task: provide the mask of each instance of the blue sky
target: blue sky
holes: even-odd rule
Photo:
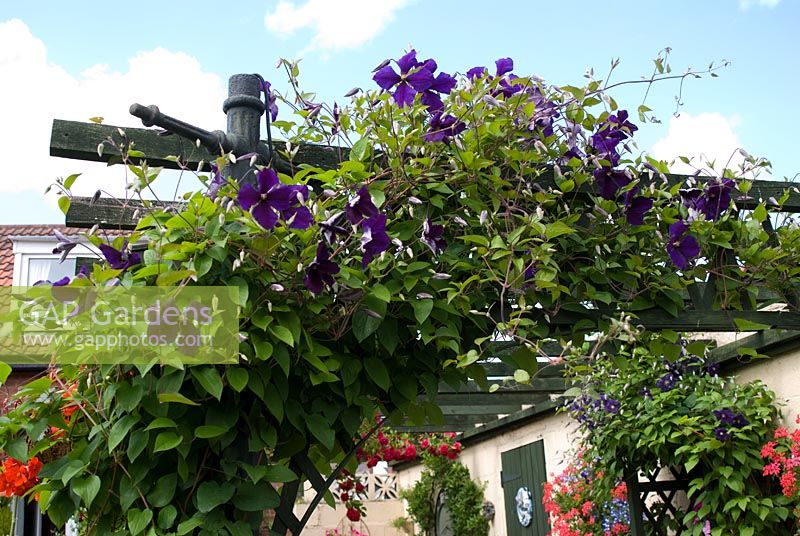
[[[568,2],[510,1],[493,3],[449,0],[332,0],[176,2],[142,0],[123,10],[90,2],[13,2],[0,3],[0,119],[0,149],[6,169],[0,182],[0,223],[56,223],[64,220],[53,201],[44,198],[43,190],[55,177],[85,171],[83,193],[90,195],[98,185],[118,195],[124,191],[125,170],[47,157],[52,118],[82,120],[102,115],[108,124],[136,126],[138,122],[126,114],[131,102],[160,105],[162,111],[208,128],[224,128],[221,106],[230,74],[258,71],[282,91],[286,89],[285,76],[274,68],[278,58],[300,58],[303,88],[317,92],[321,100],[346,102],[342,95],[355,85],[372,89],[371,69],[385,58],[397,58],[412,44],[422,57],[434,57],[443,71],[462,72],[475,65],[491,65],[497,57],[512,56],[517,74],[535,74],[554,84],[580,84],[586,69],[593,67],[598,76],[606,74],[612,58],[622,59],[615,80],[636,79],[651,72],[652,60],[663,47],[670,47],[673,72],[705,68],[711,61],[730,60],[731,65],[719,72],[719,78],[690,80],[684,85],[681,117],[673,118],[678,84],[668,82],[653,88],[647,102],[664,123],[643,128],[637,135],[638,147],[663,158],[702,154],[725,159],[738,147],[773,161],[773,179],[792,178],[800,169],[796,159],[792,109],[800,82],[796,66],[800,4],[797,0],[753,0]],[[614,93],[621,106],[635,110],[643,97],[642,85]]]

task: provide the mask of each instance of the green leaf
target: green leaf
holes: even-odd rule
[[[195,274],[195,270],[185,270],[171,271],[161,273],[156,280],[156,286],[171,286],[185,279],[189,278]]]
[[[561,221],[556,221],[546,225],[545,234],[548,240],[564,235],[574,233],[575,229],[569,226]]]
[[[734,318],[734,321],[738,330],[741,331],[760,331],[772,328],[770,325],[763,324],[756,322],[743,318]]]
[[[197,507],[199,511],[205,513],[209,512],[218,506],[227,503],[233,496],[236,490],[233,484],[227,483],[222,484],[212,481],[205,481],[198,487],[196,495]]]
[[[69,175],[66,179],[64,179],[63,185],[65,189],[69,190],[72,186],[76,180],[81,174],[82,173],[76,173],[78,174],[73,174]]]
[[[332,450],[334,444],[335,436],[331,423],[319,414],[312,414],[307,417],[306,422],[308,428],[312,435],[328,450]]]
[[[180,523],[177,528],[177,536],[183,536],[192,532],[196,528],[203,524],[204,520],[205,519],[194,517]]]
[[[388,303],[391,301],[391,294],[389,290],[382,284],[377,283],[372,286],[371,292],[373,296],[382,301]]]
[[[271,465],[266,467],[263,477],[268,482],[280,483],[291,482],[298,478],[294,472],[287,467],[280,465]]]
[[[16,438],[6,443],[4,450],[11,457],[21,461],[26,461],[28,458],[28,443],[27,438],[23,435],[21,435]]]
[[[168,403],[172,402],[194,406],[199,406],[199,403],[195,402],[181,394],[176,392],[177,393],[162,393],[158,394],[158,398],[159,402],[164,403]]]
[[[368,376],[379,386],[386,391],[390,388],[391,383],[388,370],[382,361],[376,358],[367,358],[365,361],[365,366]]]
[[[0,385],[5,384],[12,370],[11,366],[4,362],[0,362]]]
[[[175,432],[170,431],[160,433],[156,438],[153,452],[156,453],[173,449],[179,445],[182,441],[182,437]]]
[[[100,478],[95,474],[85,478],[71,480],[71,489],[81,498],[86,507],[90,506],[100,490],[101,484]]]
[[[114,423],[109,433],[108,444],[108,452],[111,453],[124,439],[133,426],[138,423],[139,419],[136,416],[128,414],[123,417]]]
[[[227,430],[226,428],[219,426],[207,425],[203,425],[196,428],[195,433],[195,437],[198,438],[205,439],[217,437],[223,435]]]
[[[165,530],[170,528],[174,523],[177,517],[177,510],[175,506],[171,505],[167,505],[159,511],[157,518],[157,523],[158,527]]]
[[[259,483],[245,482],[238,485],[235,496],[233,500],[233,505],[239,510],[247,512],[260,512],[266,509],[275,508],[280,504],[280,497],[277,492],[268,481]]]
[[[767,213],[766,208],[763,204],[759,204],[753,211],[752,215],[753,219],[759,222],[765,221],[767,217]]]
[[[143,533],[144,531],[151,522],[153,517],[153,512],[149,508],[143,511],[135,508],[128,510],[127,515],[128,527],[132,535],[133,536]]]
[[[128,441],[127,454],[128,458],[131,462],[135,461],[144,450],[146,448],[149,441],[149,434],[147,431],[139,429],[132,432]]]
[[[514,373],[514,380],[518,383],[528,383],[530,380],[530,374],[525,370],[521,369],[517,369]]]
[[[350,159],[357,161],[364,161],[368,157],[371,147],[369,140],[366,138],[361,138],[353,144],[353,146],[350,151]]]
[[[367,314],[361,309],[357,310],[352,317],[351,327],[353,334],[359,342],[363,342],[368,337],[374,333],[380,326],[382,322],[382,318],[376,318]]]
[[[226,370],[226,377],[230,385],[235,391],[240,392],[246,387],[248,381],[249,375],[248,371],[241,367],[231,367]]]
[[[283,326],[274,324],[271,324],[268,328],[272,335],[281,341],[290,346],[294,346],[294,339],[290,330]]]
[[[238,276],[233,276],[228,281],[228,286],[235,286],[239,288],[238,305],[243,307],[247,305],[247,303],[249,296],[249,286],[247,282],[243,278]]]
[[[144,430],[147,431],[155,429],[166,428],[174,428],[178,426],[172,419],[164,417],[160,417],[153,420]]]
[[[175,494],[178,479],[178,475],[174,473],[164,476],[160,476],[153,490],[147,495],[147,499],[150,506],[160,508],[167,506],[172,500]]]
[[[191,371],[192,376],[198,381],[206,392],[212,395],[215,399],[220,400],[221,398],[223,387],[223,382],[219,372],[215,367],[211,366],[200,368],[192,368]]]
[[[432,299],[424,299],[420,300],[415,300],[410,302],[414,310],[414,315],[416,320],[418,324],[423,324],[430,314],[433,308],[434,304]]]
[[[67,196],[61,196],[58,200],[58,206],[62,213],[66,216],[70,206],[71,202],[70,198]]]

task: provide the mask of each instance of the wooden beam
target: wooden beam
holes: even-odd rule
[[[130,230],[135,228],[140,218],[150,211],[161,210],[167,207],[172,207],[180,211],[185,205],[179,202],[148,202],[149,207],[145,207],[142,201],[135,199],[115,199],[101,198],[93,202],[91,198],[77,197],[72,199],[66,215],[66,226],[77,228],[90,228],[96,225],[101,229]]]
[[[65,158],[108,163],[111,158],[119,155],[111,145],[105,147],[102,154],[98,154],[98,145],[106,140],[112,140],[115,145],[127,145],[132,142],[135,148],[144,153],[149,166],[160,166],[167,169],[210,170],[209,164],[218,156],[177,135],[159,136],[159,130],[146,128],[115,126],[54,119],[51,133],[50,155]],[[298,147],[298,151],[290,162],[296,166],[305,164],[326,169],[337,168],[338,163],[349,158],[349,148],[310,144],[305,144]],[[285,142],[273,140],[273,150],[285,153]],[[131,162],[139,163],[139,159],[132,157]],[[177,162],[174,157],[181,157],[181,164]],[[125,133],[124,137],[119,133],[120,129]]]
[[[744,331],[736,325],[735,318],[766,325],[774,328],[792,330],[800,330],[800,312],[715,310],[707,311],[686,310],[679,312],[678,316],[674,317],[665,311],[658,309],[632,312],[639,319],[633,319],[634,324],[641,325],[652,330],[661,330],[670,329],[680,331],[737,332]],[[619,312],[600,310],[587,310],[583,313],[564,311],[550,317],[550,324],[557,325],[571,326],[579,320],[588,319],[598,321],[604,317],[619,317]]]
[[[521,409],[521,405],[529,405],[541,402],[541,396],[537,393],[533,393],[529,391],[510,391],[507,390],[490,393],[486,392],[460,393],[442,393],[438,394],[435,403],[443,408],[456,408],[460,406],[470,407],[479,406],[485,406],[487,411],[494,411],[494,407],[508,405],[512,404],[517,406],[517,410]],[[509,413],[505,411],[496,411],[496,413]],[[562,387],[566,386],[562,381]],[[563,392],[563,388],[557,392]],[[424,396],[421,400],[427,400]]]

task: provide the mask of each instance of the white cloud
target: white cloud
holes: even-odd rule
[[[763,7],[770,9],[775,8],[782,0],[739,0],[739,7],[743,10],[747,10],[754,6]]]
[[[104,165],[49,157],[50,132],[54,118],[84,121],[96,116],[105,117],[105,124],[142,127],[140,121],[127,113],[131,103],[138,102],[145,105],[156,104],[165,113],[211,130],[225,127],[225,117],[220,108],[226,92],[218,75],[203,71],[198,61],[189,55],[160,48],[140,53],[130,59],[124,72],[115,71],[104,65],[95,65],[76,76],[48,61],[46,45],[31,33],[28,27],[19,19],[0,23],[0,81],[0,116],[4,119],[0,131],[0,145],[3,151],[3,177],[0,181],[0,191],[15,192],[30,190],[41,192],[57,177],[77,172],[85,173],[75,185],[80,195],[90,195],[98,188],[109,190],[116,196],[124,193],[125,169],[119,166],[108,168]]]
[[[698,168],[710,169],[713,161],[713,170],[720,171],[726,167],[738,167],[744,158],[738,151],[741,145],[734,131],[739,122],[739,117],[726,117],[717,113],[705,113],[694,115],[685,113],[670,119],[667,135],[653,144],[651,154],[656,158],[670,162],[680,156],[688,157],[693,159],[690,166],[677,159],[670,167],[671,171],[677,173],[691,173]]]
[[[306,28],[313,29],[314,35],[309,45],[309,49],[319,48],[329,50],[355,48],[369,41],[381,32],[385,26],[393,20],[395,12],[406,4],[409,0],[307,0],[301,5],[281,0],[272,12],[265,15],[265,24],[268,30],[281,36],[290,36],[299,30]]]

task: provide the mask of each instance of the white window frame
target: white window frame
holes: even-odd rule
[[[13,245],[14,261],[12,286],[25,286],[28,281],[29,259],[59,259],[62,254],[55,254],[51,251],[57,246],[58,240],[53,236],[10,236]],[[100,256],[99,250],[85,239],[77,237],[73,237],[79,244],[69,252],[66,258],[72,260],[82,257]]]

